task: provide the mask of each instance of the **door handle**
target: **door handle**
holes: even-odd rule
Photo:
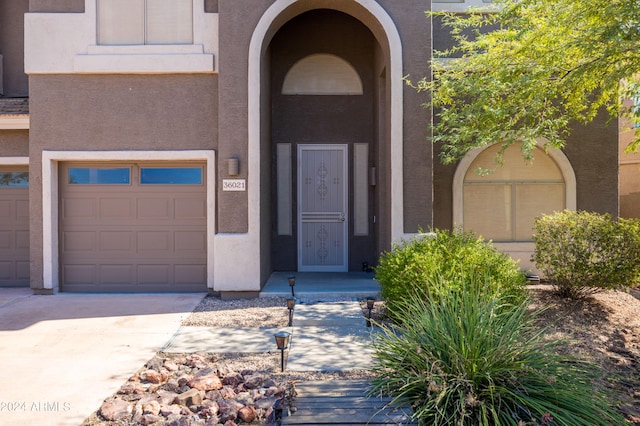
[[[346,214],[342,213],[340,215],[340,221],[343,222],[345,221],[345,215]]]

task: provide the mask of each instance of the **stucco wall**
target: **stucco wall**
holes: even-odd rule
[[[421,106],[427,99],[425,93],[417,93],[412,87],[404,86],[404,118],[403,122],[404,146],[403,160],[404,164],[404,232],[409,233],[417,232],[419,228],[428,229],[433,223],[433,187],[432,183],[433,173],[433,147],[428,141],[431,112]],[[429,10],[430,1],[422,0],[379,0],[380,3],[394,20],[402,41],[403,57],[403,75],[417,81],[424,76],[430,79],[431,42],[431,24],[424,12]]]
[[[591,124],[584,126],[575,126],[568,139],[564,151],[572,165],[576,174],[577,196],[577,209],[611,214],[615,217],[619,214],[618,193],[618,126],[615,120],[608,124],[609,115],[605,112],[600,114]]]
[[[234,157],[240,159],[240,175],[234,178],[246,179],[248,175],[247,125],[248,121],[247,105],[248,101],[248,67],[249,45],[254,28],[271,1],[257,2],[246,0],[219,0],[218,8],[220,29],[219,34],[219,104],[220,122],[219,135],[220,141],[218,155],[219,161]],[[218,193],[218,231],[224,233],[243,233],[248,231],[248,201],[246,192],[224,192],[220,189]],[[229,177],[222,167],[218,174],[221,179]]]
[[[29,134],[28,130],[0,130],[0,146],[2,147],[1,156],[5,157],[28,156],[29,152]],[[2,159],[0,156],[0,164],[2,163]]]
[[[3,57],[2,66],[3,71],[2,81],[3,79],[4,96],[11,97],[23,97],[28,95],[28,78],[24,71],[24,13],[28,12],[29,4],[29,0],[0,0],[0,53]]]

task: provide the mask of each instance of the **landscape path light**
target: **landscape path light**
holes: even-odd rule
[[[368,311],[368,316],[366,322],[367,327],[371,327],[371,323],[372,311],[374,307],[375,302],[375,298],[371,297],[367,297],[366,300],[366,304]]]
[[[292,297],[295,297],[294,290],[295,283],[296,277],[294,276],[290,276],[288,279],[289,286],[291,287],[291,291]]]
[[[288,326],[291,327],[292,325],[293,312],[296,302],[296,298],[294,297],[291,297],[287,298],[287,307],[289,311],[289,321]]]
[[[281,371],[284,372],[284,350],[288,347],[289,343],[290,333],[285,331],[280,331],[274,335],[276,342],[277,347],[281,352]]]

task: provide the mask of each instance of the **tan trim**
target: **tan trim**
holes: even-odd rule
[[[4,115],[0,117],[0,129],[5,130],[28,130],[30,127],[30,120],[28,115]]]

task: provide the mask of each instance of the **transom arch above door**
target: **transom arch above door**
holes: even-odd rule
[[[290,68],[285,77],[281,94],[288,95],[363,95],[363,84],[356,70],[350,63],[336,55],[330,54],[311,54],[298,61]]]

